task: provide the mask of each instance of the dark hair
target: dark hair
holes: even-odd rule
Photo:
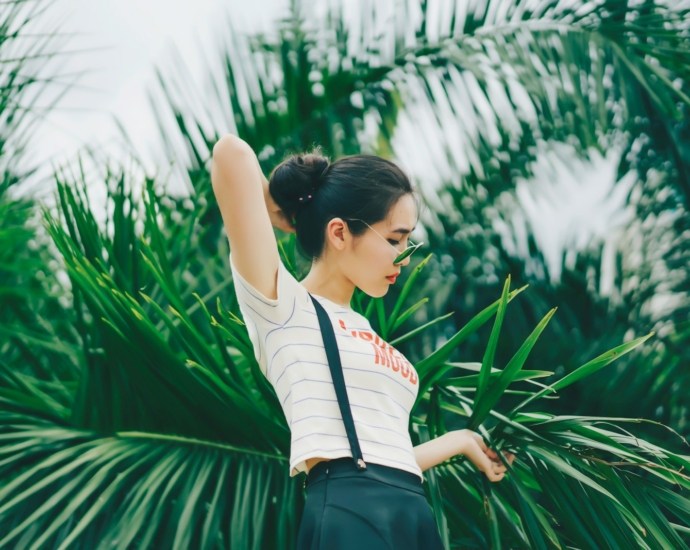
[[[386,218],[392,206],[405,194],[412,194],[419,211],[420,200],[415,189],[406,173],[395,163],[375,155],[361,154],[342,157],[331,164],[317,146],[308,153],[291,155],[274,168],[270,176],[269,191],[274,200],[290,220],[295,219],[298,250],[310,260],[319,259],[324,251],[326,227],[332,218],[340,217],[347,221],[351,233],[356,236],[362,235],[368,228],[363,222],[348,220],[356,217],[372,225]],[[299,202],[299,198],[311,190],[315,191],[312,199],[305,203]]]

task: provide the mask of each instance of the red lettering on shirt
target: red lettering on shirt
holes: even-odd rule
[[[388,361],[386,356],[382,350],[378,347],[374,346],[375,358],[375,364],[380,364],[385,366],[390,367],[390,364],[388,364]]]
[[[368,331],[356,330],[349,331],[352,336],[371,343],[374,351],[375,364],[385,366],[395,372],[401,373],[402,377],[408,379],[411,384],[416,385],[418,382],[418,377],[413,367],[399,351],[383,340],[376,334]],[[348,331],[344,321],[340,318],[339,322],[340,326],[343,330]]]

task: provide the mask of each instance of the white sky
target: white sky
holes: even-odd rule
[[[31,160],[45,163],[31,188],[41,196],[52,193],[51,167],[64,165],[76,159],[76,152],[86,144],[98,146],[120,159],[124,148],[113,118],[118,117],[133,141],[134,149],[152,164],[161,140],[147,94],[157,89],[154,67],[170,66],[175,49],[182,56],[197,86],[204,80],[205,72],[217,61],[220,45],[231,21],[234,28],[245,32],[268,31],[274,27],[275,21],[287,12],[288,0],[56,0],[43,27],[55,28],[55,22],[63,22],[61,32],[78,34],[66,41],[64,50],[91,50],[65,56],[58,72],[62,74],[87,71],[42,123],[33,143]],[[600,221],[613,219],[612,213],[619,209],[622,201],[620,194],[607,198],[613,182],[615,158],[605,159],[597,158],[592,166],[581,163],[562,164],[546,159],[538,169],[545,183],[530,185],[531,194],[523,190],[521,198],[525,204],[527,221],[533,226],[553,273],[559,273],[562,246],[588,242],[591,235],[604,236],[608,226]],[[408,138],[419,131],[423,116],[412,129],[405,130],[402,119],[399,140],[401,154],[407,148],[420,149]],[[406,166],[416,173],[415,163],[428,167],[429,157],[419,160],[403,154]],[[565,193],[546,190],[556,182],[565,182]],[[583,181],[588,182],[588,190],[577,185]],[[533,195],[534,189],[542,189],[538,195]]]
[[[60,67],[54,66],[58,74],[86,71],[46,118],[32,141],[32,161],[47,161],[41,176],[50,177],[51,163],[62,165],[75,158],[77,151],[85,144],[99,144],[114,153],[121,152],[120,140],[114,117],[119,119],[133,140],[135,149],[146,156],[160,140],[147,93],[156,88],[154,67],[169,64],[174,48],[181,53],[194,77],[201,76],[209,64],[204,61],[203,51],[218,51],[218,44],[229,19],[236,29],[261,31],[271,29],[272,21],[286,11],[287,1],[273,0],[99,0],[57,0],[49,10],[50,17],[40,17],[42,28],[55,28],[55,21],[62,22],[61,32],[78,34],[62,41],[59,50],[91,50],[84,53],[69,54],[60,59]],[[49,190],[51,185],[40,185],[40,191]]]

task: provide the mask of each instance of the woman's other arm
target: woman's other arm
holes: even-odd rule
[[[480,435],[470,430],[454,430],[427,442],[414,447],[415,458],[422,471],[426,470],[441,463],[458,454],[465,455],[478,469],[486,474],[490,481],[500,481],[504,476],[506,468],[499,458],[496,452],[487,447]],[[504,455],[511,465],[514,459],[514,455],[503,451]]]

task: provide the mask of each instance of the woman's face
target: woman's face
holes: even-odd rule
[[[328,230],[330,244],[336,246],[337,250],[336,258],[342,273],[357,287],[371,297],[380,297],[386,294],[394,280],[386,277],[399,275],[402,268],[410,263],[409,257],[398,264],[393,263],[396,257],[408,246],[409,235],[416,225],[416,206],[412,195],[406,194],[391,209],[387,218],[374,224],[358,237],[354,237],[347,228],[347,223],[337,217],[329,222]]]

